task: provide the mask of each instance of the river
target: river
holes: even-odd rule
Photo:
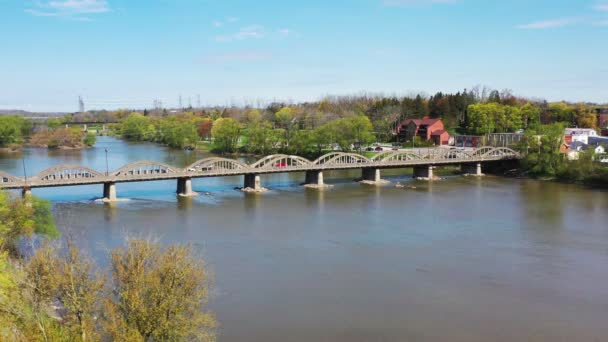
[[[210,308],[218,315],[220,341],[603,341],[608,340],[608,192],[555,183],[490,177],[478,179],[455,176],[435,183],[413,182],[408,171],[393,170],[382,175],[392,181],[412,182],[416,189],[365,186],[352,182],[359,172],[334,172],[324,175],[333,188],[324,192],[301,188],[304,174],[264,175],[261,182],[272,191],[259,195],[242,193],[233,189],[242,185],[241,177],[195,179],[194,190],[204,194],[194,199],[176,199],[174,182],[117,184],[118,196],[130,200],[111,206],[91,201],[101,196],[101,185],[34,190],[34,194],[51,200],[61,231],[74,233],[82,247],[105,267],[107,250],[123,243],[127,236],[158,238],[164,244],[189,242],[204,259],[214,278]],[[95,148],[81,151],[51,151],[27,148],[23,155],[0,155],[0,170],[22,176],[24,160],[26,172],[31,176],[49,166],[61,164],[82,164],[105,172],[107,148],[110,171],[132,161],[150,159],[181,166],[211,155],[205,153],[177,151],[151,144],[132,144],[101,136]]]

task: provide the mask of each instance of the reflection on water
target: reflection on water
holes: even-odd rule
[[[272,191],[264,194],[245,194],[233,188],[242,186],[242,177],[196,179],[192,187],[202,195],[192,198],[177,198],[175,181],[118,184],[118,196],[132,200],[105,206],[90,200],[101,195],[101,186],[93,186],[35,190],[36,194],[53,200],[56,217],[64,232],[69,231],[77,235],[79,243],[104,266],[106,250],[123,243],[125,236],[159,237],[164,243],[190,243],[198,249],[215,276],[214,296],[210,304],[221,322],[220,341],[604,341],[608,335],[605,321],[608,304],[608,193],[567,185],[515,179],[450,177],[446,180],[430,183],[412,181],[410,170],[383,171],[383,177],[406,184],[406,188],[364,186],[351,181],[361,175],[358,171],[328,172],[324,179],[335,187],[322,191],[300,188],[304,174],[267,175],[261,182]],[[103,146],[110,146],[111,169],[142,158],[183,166],[205,155],[175,151],[148,144],[128,144],[102,137],[98,148],[84,151],[60,151],[50,155],[37,150],[25,151],[28,167],[36,171],[62,162],[85,163],[103,171],[105,164]],[[19,174],[20,160],[17,156],[0,157],[0,168]]]

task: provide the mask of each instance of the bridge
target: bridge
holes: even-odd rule
[[[21,189],[24,196],[30,195],[33,188],[57,187],[97,184],[103,184],[105,201],[117,201],[116,183],[177,180],[177,193],[181,196],[193,196],[192,179],[197,178],[244,175],[244,188],[254,191],[262,191],[260,175],[293,172],[306,172],[305,184],[314,187],[324,187],[323,171],[358,169],[362,169],[362,180],[370,183],[381,182],[381,169],[414,168],[414,177],[433,180],[433,168],[443,165],[460,165],[464,172],[474,175],[482,175],[482,163],[520,159],[520,154],[512,149],[503,147],[484,147],[471,150],[443,149],[439,148],[416,152],[410,151],[396,151],[382,152],[370,158],[354,153],[335,152],[324,155],[313,161],[297,156],[280,154],[267,156],[252,164],[247,164],[238,160],[216,157],[202,159],[184,168],[177,167],[154,161],[141,161],[128,164],[112,172],[101,172],[81,165],[58,165],[45,170],[32,177],[23,178],[0,171],[0,189]]]

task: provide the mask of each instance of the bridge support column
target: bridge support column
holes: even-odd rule
[[[244,177],[244,184],[243,191],[248,192],[263,192],[267,190],[261,186],[260,176],[256,174],[246,174]]]
[[[414,167],[414,175],[413,177],[419,180],[433,180],[435,179],[434,172],[434,166],[420,166],[418,167]]]
[[[178,178],[177,181],[177,194],[182,197],[192,197],[198,195],[192,189],[192,179],[190,178]]]
[[[115,202],[117,201],[117,197],[116,186],[114,182],[107,182],[109,183],[104,183],[103,200],[105,202]]]
[[[376,168],[365,168],[363,169],[362,170],[362,178],[361,183],[366,184],[376,185],[385,184],[389,182],[387,181],[382,179],[381,176],[381,170]]]
[[[21,192],[23,200],[24,199],[26,199],[31,198],[32,194],[32,192],[31,188],[27,187],[23,188],[22,187],[22,192]]]
[[[461,165],[461,169],[462,173],[466,176],[471,176],[480,177],[485,175],[482,172],[482,167],[481,163],[477,163],[473,164],[463,164]]]
[[[324,178],[323,173],[322,171],[318,171],[314,170],[312,171],[308,171],[306,172],[305,181],[305,186],[311,188],[316,188],[321,189],[327,187],[324,182]]]

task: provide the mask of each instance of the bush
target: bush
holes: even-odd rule
[[[87,133],[83,141],[86,146],[91,147],[95,145],[96,141],[96,135],[93,133]]]

